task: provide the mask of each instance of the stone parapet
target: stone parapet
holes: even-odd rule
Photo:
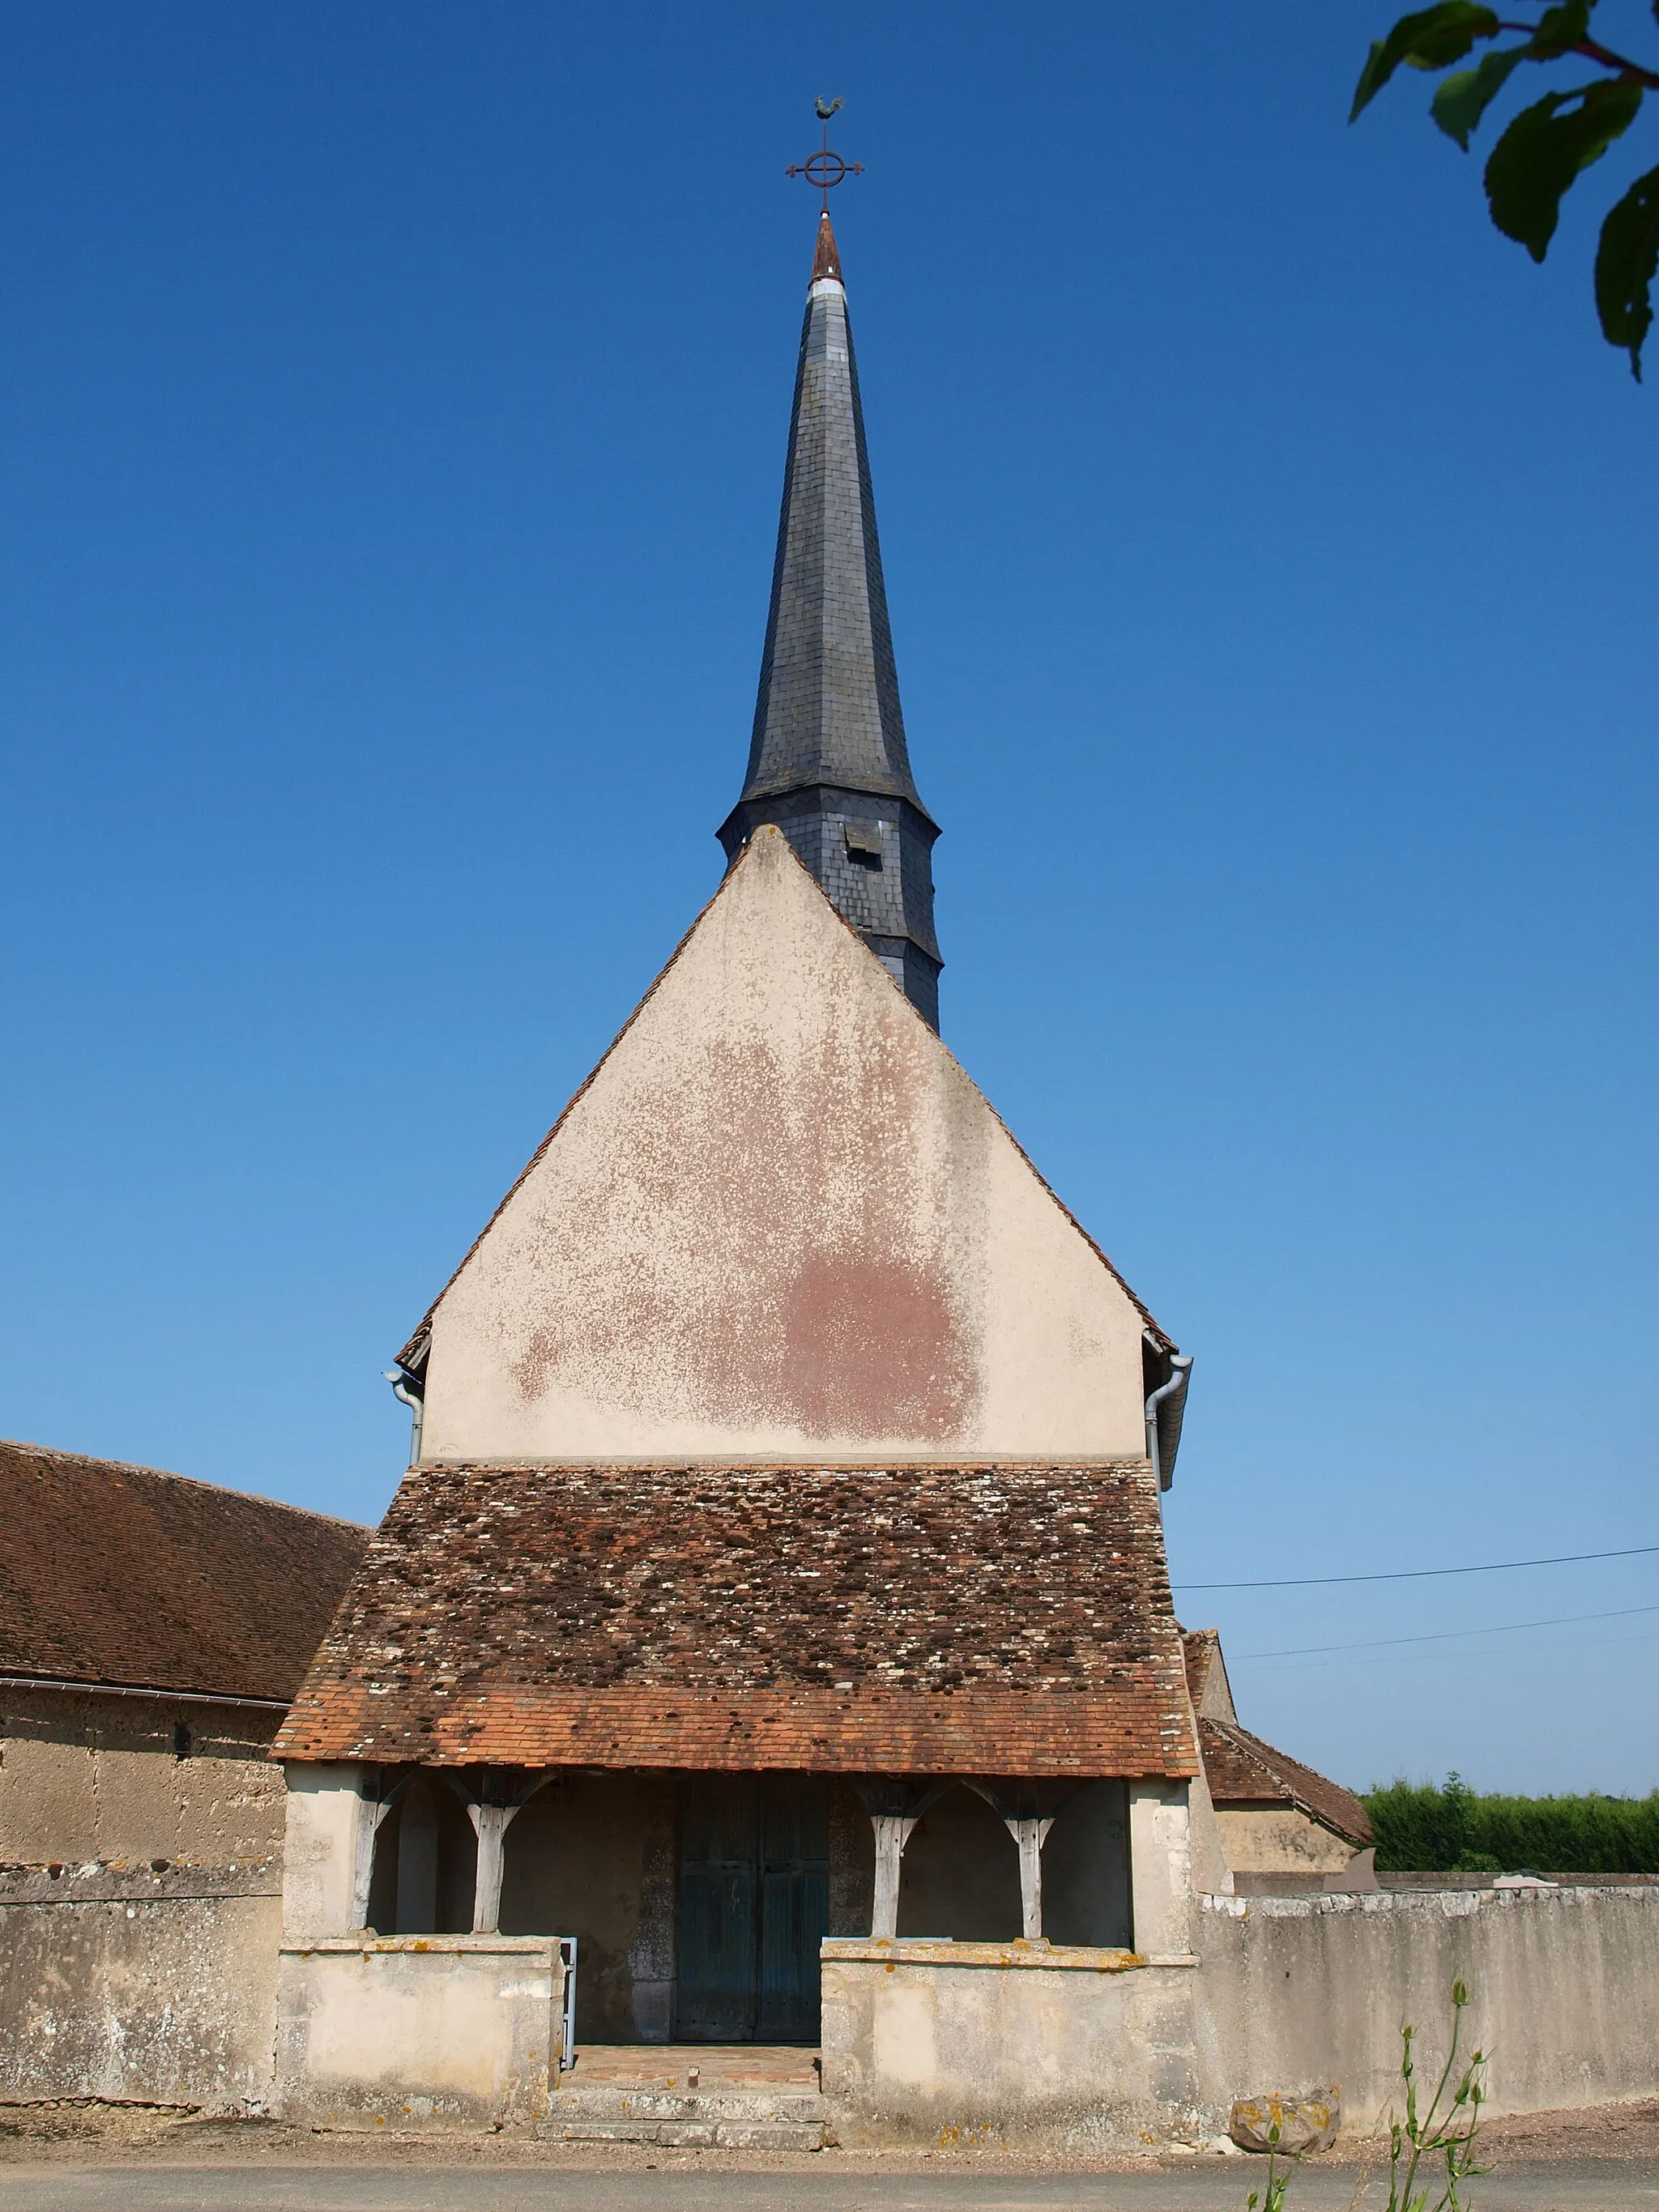
[[[559,2065],[565,1977],[556,1938],[432,1935],[328,1939],[282,1947],[279,1963],[275,2103],[283,2118],[339,2128],[386,2126],[453,2130],[544,2118]]]
[[[1197,1963],[1189,1954],[1153,1958],[1120,1949],[1028,1942],[980,1943],[899,1940],[827,1941],[822,1948],[823,2081],[838,2140],[847,2144],[1020,2142],[1081,2151],[1142,2151],[1195,2125],[1200,2106],[1194,2014]]]

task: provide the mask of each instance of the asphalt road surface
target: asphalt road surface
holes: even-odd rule
[[[1127,2174],[845,2174],[811,2171],[569,2172],[506,2170],[118,2166],[70,2168],[57,2165],[0,2168],[0,2212],[1244,2212],[1246,2196],[1265,2179],[1262,2161],[1227,2161],[1188,2170]],[[1590,2160],[1511,2166],[1473,2185],[1468,2202],[1478,2212],[1659,2212],[1659,2160]],[[1287,2212],[1349,2212],[1356,2175],[1351,2167],[1300,2172],[1293,2178]],[[1360,2205],[1379,2212],[1387,2191],[1371,2178]]]

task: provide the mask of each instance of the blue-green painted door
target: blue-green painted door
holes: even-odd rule
[[[742,1775],[695,1777],[684,1787],[681,1808],[677,2034],[690,2040],[816,2040],[819,2020],[819,1943],[828,1923],[828,1801],[826,1787],[809,1777]]]
[[[758,1803],[757,1777],[705,1776],[689,1781],[682,1798],[677,2033],[689,2039],[723,2041],[748,2039],[754,2033],[754,1965],[757,1931],[757,1861]]]
[[[757,2035],[766,2041],[817,2040],[820,2015],[820,1942],[827,1929],[829,1827],[827,1789],[812,1777],[767,1777],[761,1806],[761,1948]]]

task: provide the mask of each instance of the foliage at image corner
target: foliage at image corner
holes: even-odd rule
[[[1612,50],[1590,33],[1595,0],[1569,0],[1547,6],[1535,22],[1511,21],[1478,0],[1440,0],[1440,3],[1406,15],[1372,47],[1355,92],[1350,118],[1355,119],[1404,64],[1428,72],[1449,70],[1472,54],[1476,44],[1514,33],[1519,42],[1492,48],[1474,65],[1445,76],[1430,105],[1432,119],[1466,151],[1488,107],[1522,64],[1549,64],[1574,58],[1591,63],[1602,74],[1542,98],[1521,110],[1501,133],[1486,165],[1485,184],[1492,221],[1499,231],[1525,246],[1536,263],[1545,260],[1566,191],[1634,122],[1648,91],[1659,91],[1659,70]],[[1603,221],[1595,265],[1595,296],[1601,330],[1608,343],[1627,353],[1639,382],[1642,349],[1652,320],[1651,287],[1659,263],[1659,167],[1636,179]]]
[[[1442,1786],[1397,1779],[1362,1794],[1376,1836],[1377,1868],[1385,1872],[1488,1872],[1551,1874],[1659,1873],[1659,1790],[1640,1798],[1590,1794],[1540,1797],[1476,1793],[1453,1771]]]

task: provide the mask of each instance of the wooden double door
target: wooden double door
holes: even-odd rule
[[[690,1778],[682,1790],[679,1835],[677,2037],[693,2041],[817,2041],[819,2030],[819,1942],[828,1929],[829,1786],[815,1778],[788,1775],[711,1775]]]

